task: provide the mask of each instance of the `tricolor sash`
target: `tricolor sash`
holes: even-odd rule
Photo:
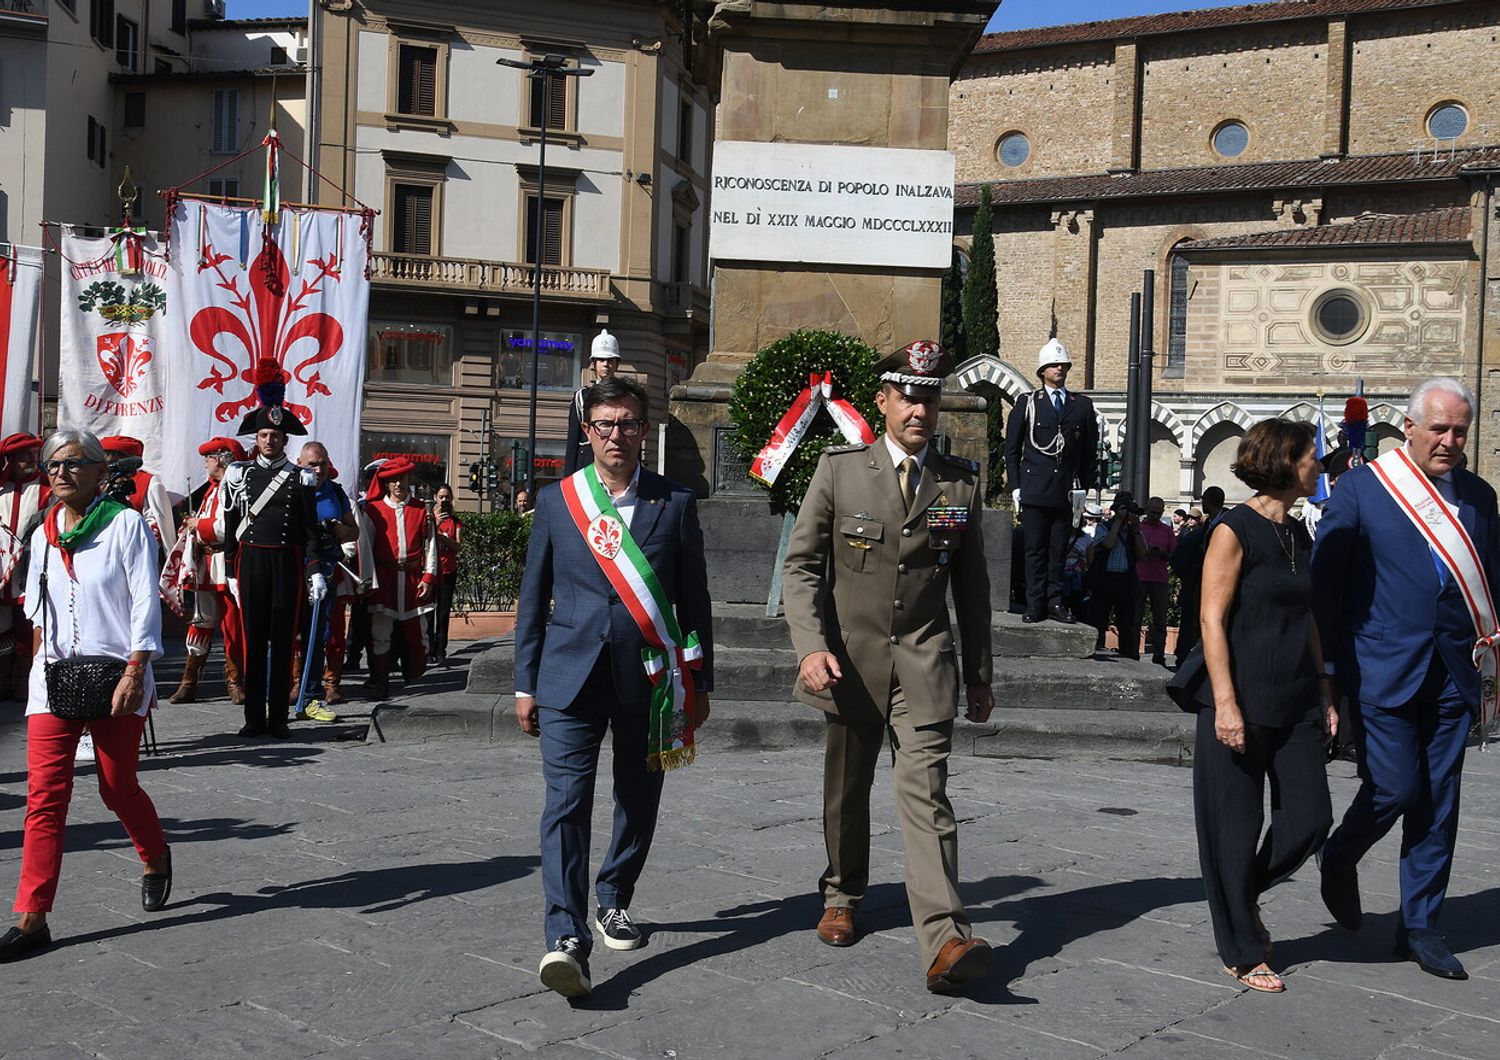
[[[1463,525],[1435,487],[1402,446],[1387,453],[1370,464],[1378,480],[1454,577],[1475,625],[1476,637],[1472,659],[1481,676],[1480,718],[1482,738],[1487,739],[1489,729],[1500,711],[1500,695],[1497,691],[1497,673],[1500,669],[1500,620],[1479,553]]]
[[[592,463],[561,481],[560,486],[568,511],[594,558],[638,626],[647,645],[642,651],[643,665],[653,686],[648,715],[647,769],[662,772],[692,763],[695,756],[693,721],[688,709],[694,694],[693,671],[702,667],[703,651],[696,630],[684,636],[662,584],[614,506]]]

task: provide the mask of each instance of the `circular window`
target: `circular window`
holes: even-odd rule
[[[1469,120],[1466,108],[1455,102],[1448,102],[1439,105],[1430,112],[1427,121],[1429,135],[1441,140],[1456,140],[1467,130]]]
[[[1243,123],[1238,121],[1230,121],[1222,124],[1215,131],[1212,139],[1214,150],[1221,156],[1227,158],[1237,157],[1246,150],[1249,140],[1249,130]]]
[[[1357,340],[1365,331],[1368,321],[1368,315],[1363,301],[1352,292],[1343,290],[1328,291],[1318,298],[1312,310],[1312,323],[1315,331],[1324,341],[1334,344],[1346,344]]]
[[[1001,163],[1010,167],[1020,166],[1028,160],[1030,153],[1030,142],[1024,133],[1016,131],[1007,133],[1000,138],[997,147],[997,155]]]

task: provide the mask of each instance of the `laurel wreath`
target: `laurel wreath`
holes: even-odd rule
[[[729,441],[744,459],[752,461],[771,436],[778,422],[807,385],[811,373],[832,371],[837,394],[848,398],[878,435],[883,423],[874,399],[879,385],[874,366],[879,356],[874,348],[855,337],[837,332],[807,329],[796,331],[762,348],[735,382],[728,408],[735,427]],[[776,512],[795,511],[804,497],[821,454],[830,447],[847,443],[825,410],[820,413],[768,493],[771,506]]]

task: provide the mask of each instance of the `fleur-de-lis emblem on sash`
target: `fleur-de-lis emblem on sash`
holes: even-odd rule
[[[618,554],[623,542],[623,527],[619,520],[609,515],[601,515],[589,528],[588,540],[591,548],[604,558],[611,560]]]

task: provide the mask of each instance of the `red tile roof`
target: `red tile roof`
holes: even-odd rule
[[[1203,251],[1260,248],[1301,248],[1331,246],[1470,243],[1471,210],[1467,205],[1408,215],[1379,214],[1365,215],[1352,221],[1319,226],[1287,229],[1201,240],[1180,245],[1176,250]]]
[[[1350,185],[1417,182],[1458,178],[1463,167],[1477,163],[1500,166],[1500,145],[1449,151],[1360,156],[1296,161],[1229,164],[1117,174],[1102,174],[988,182],[995,205],[1013,205],[1124,199],[1200,193],[1255,191]],[[958,184],[955,197],[957,206],[972,206],[978,203],[980,182]]]
[[[1164,13],[1066,25],[1017,30],[985,35],[971,52],[976,55],[1032,48],[1168,34],[1251,24],[1311,18],[1323,18],[1402,9],[1447,5],[1471,0],[1280,0],[1272,2]]]

